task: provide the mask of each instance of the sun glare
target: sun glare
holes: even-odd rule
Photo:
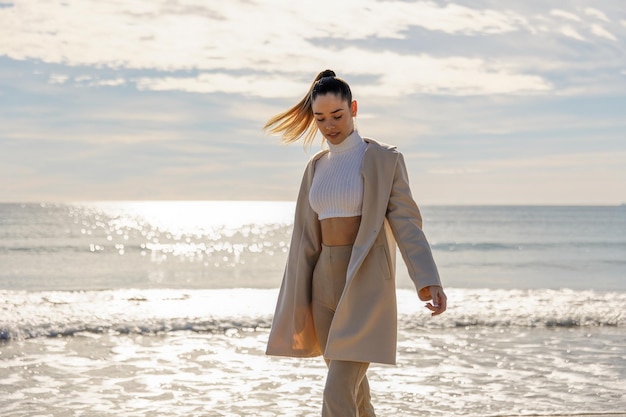
[[[188,234],[194,234],[198,235],[217,230],[227,231],[241,228],[247,226],[269,224],[287,224],[291,222],[294,207],[292,202],[234,201],[162,201],[158,202],[150,201],[140,202],[109,202],[85,203],[84,205],[116,218],[119,226],[135,225],[140,226],[145,225],[166,233],[177,236]]]
[[[149,258],[152,263],[160,264],[170,259],[175,259],[200,262],[214,267],[239,265],[246,262],[241,256],[271,256],[285,250],[286,244],[284,234],[292,220],[294,207],[293,202],[229,201],[148,201],[144,202],[110,202],[82,203],[73,205],[71,217],[81,224],[81,234],[93,236],[94,242],[90,244],[90,252],[101,252],[112,246],[119,255],[124,255],[130,247],[139,248],[141,255]],[[276,247],[276,234],[280,236]]]

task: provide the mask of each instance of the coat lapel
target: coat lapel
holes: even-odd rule
[[[392,182],[397,157],[396,152],[381,151],[380,145],[371,139],[365,138],[368,144],[363,160],[361,172],[364,183],[364,190],[361,223],[354,245],[350,262],[347,273],[347,286],[356,274],[374,243],[384,225],[388,199],[391,192]]]

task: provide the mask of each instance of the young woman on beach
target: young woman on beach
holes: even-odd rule
[[[422,219],[418,208],[411,195],[403,156],[396,148],[361,136],[355,128],[354,119],[357,115],[357,102],[353,100],[349,85],[329,69],[318,74],[304,98],[290,109],[271,118],[264,127],[272,133],[280,133],[284,142],[290,143],[302,139],[310,145],[319,129],[329,147],[313,156],[306,167],[297,200],[293,232],[285,270],[267,346],[267,354],[296,357],[324,356],[328,369],[323,398],[322,417],[370,417],[375,415],[371,402],[366,372],[371,362],[394,364],[396,359],[397,319],[395,289],[395,257],[397,243],[420,300],[430,302],[425,305],[434,316],[445,312],[447,301],[430,248],[422,231]]]

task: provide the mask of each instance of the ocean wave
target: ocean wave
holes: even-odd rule
[[[0,291],[2,316],[0,323],[0,340],[7,341],[43,337],[67,337],[82,333],[143,334],[159,334],[183,331],[206,333],[219,333],[251,331],[270,328],[277,293],[276,289],[165,290],[126,290],[29,292],[23,291]],[[501,328],[519,327],[528,328],[578,328],[603,326],[620,327],[626,325],[626,293],[562,290],[512,290],[456,289],[448,289],[449,309],[443,316],[432,318],[411,290],[398,289],[399,330],[407,332],[423,329],[472,327]]]
[[[44,337],[48,338],[63,337],[71,337],[82,333],[105,334],[131,334],[154,335],[185,331],[201,333],[226,333],[261,330],[270,328],[271,319],[268,317],[253,321],[229,320],[200,320],[196,321],[180,319],[160,320],[139,322],[111,323],[106,322],[96,323],[44,323],[21,326],[12,326],[0,327],[0,341],[20,340]]]

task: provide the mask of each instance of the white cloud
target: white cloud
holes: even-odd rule
[[[318,38],[345,40],[376,38],[404,38],[406,29],[418,27],[449,33],[477,34],[481,33],[494,34],[518,30],[528,24],[523,16],[507,12],[473,9],[452,4],[442,7],[430,2],[409,3],[400,1],[382,2],[367,0],[360,3],[358,8],[352,3],[321,0],[313,2],[286,2],[275,0],[256,3],[240,0],[211,5],[189,1],[171,5],[165,1],[107,2],[87,1],[76,3],[44,3],[26,0],[0,13],[0,38],[7,40],[0,48],[0,52],[16,59],[37,58],[50,62],[74,65],[102,65],[131,68],[153,68],[167,70],[195,68],[206,69],[242,69],[260,65],[264,69],[275,69],[276,54],[283,59],[293,54],[302,56],[312,45],[310,40]],[[343,16],[356,24],[336,24],[339,16]]]
[[[80,75],[73,77],[73,82],[79,85],[93,87],[106,86],[113,87],[123,85],[127,83],[126,79],[122,77],[111,78],[105,79],[96,78],[90,75]]]
[[[614,41],[617,41],[617,38],[603,27],[597,24],[593,24],[591,27],[591,30],[594,35],[607,39]]]
[[[582,22],[582,20],[580,17],[573,13],[558,9],[554,9],[550,11],[551,15],[563,18],[567,20],[575,21],[578,22]]]
[[[117,77],[119,78],[111,79],[107,79],[103,80],[93,81],[89,83],[89,86],[112,86],[112,87],[126,84],[127,81],[123,78]]]
[[[573,28],[570,26],[563,26],[560,31],[563,35],[568,37],[582,41],[585,41],[585,38],[581,35]]]
[[[353,48],[349,48],[341,52],[342,60],[337,62],[341,68],[340,75],[345,72],[355,74],[378,76],[378,81],[361,84],[357,81],[351,83],[360,94],[387,97],[418,93],[458,95],[505,94],[549,91],[552,87],[548,82],[540,77],[520,73],[502,63],[458,57],[446,58],[437,58],[426,55],[403,55],[388,51],[379,53]],[[172,77],[154,78],[144,77],[137,80],[138,89],[163,91],[178,90],[202,93],[219,92],[235,93],[265,97],[290,97],[303,94],[307,91],[310,80],[305,80],[301,83],[282,76],[270,75],[259,75],[239,76],[223,73],[206,74],[190,77]],[[317,51],[322,63],[324,51]]]
[[[381,3],[373,3],[374,7],[368,15],[368,24],[375,24],[379,16],[390,15],[391,17],[388,22],[382,22],[382,26],[393,25],[400,21],[404,21],[405,27],[414,26],[420,26],[430,30],[436,30],[448,33],[462,33],[469,34],[486,33],[495,34],[519,30],[520,28],[528,26],[527,20],[520,15],[509,12],[504,12],[487,9],[483,10],[478,10],[454,4],[449,4],[442,8],[431,2],[406,3],[402,2],[383,2]]]
[[[25,0],[0,13],[0,38],[7,40],[0,47],[0,53],[15,59],[37,58],[46,62],[72,65],[167,71],[194,69],[207,72],[194,77],[142,77],[137,80],[140,89],[238,93],[270,97],[290,95],[292,84],[283,80],[296,74],[310,74],[311,68],[332,67],[347,73],[379,77],[380,85],[370,88],[376,94],[401,94],[414,92],[465,94],[511,93],[548,90],[550,85],[539,77],[487,63],[479,59],[458,57],[438,58],[422,55],[416,57],[387,51],[378,51],[336,46],[336,42],[323,42],[322,39],[361,40],[372,38],[403,39],[408,29],[416,27],[453,34],[497,34],[522,30],[529,27],[528,19],[514,12],[470,8],[453,4],[443,7],[428,1],[413,2],[364,0],[357,8],[353,3],[322,0],[311,2],[286,2],[275,0],[256,3],[240,0],[215,5],[189,0],[173,4],[165,1],[108,2],[46,3]],[[122,85],[124,80],[91,81],[88,85]],[[339,15],[355,24],[336,24]],[[251,72],[259,75],[242,75],[230,71]]]
[[[78,83],[81,83],[92,80],[92,76],[88,75],[80,75],[75,77],[74,76],[74,81]]]
[[[383,74],[380,85],[373,84],[361,86],[361,91],[365,94],[394,96],[402,92],[409,93],[443,94],[460,95],[489,94],[506,94],[532,92],[543,92],[552,89],[550,83],[538,76],[528,75],[522,73],[502,62],[492,62],[476,58],[472,59],[460,57],[436,58],[427,55],[409,56],[397,56],[390,52],[386,52],[377,58],[382,59],[388,69]]]
[[[273,76],[237,76],[225,73],[204,73],[194,77],[143,77],[136,80],[137,86],[140,90],[147,90],[164,91],[175,90],[200,93],[211,93],[220,92],[237,94],[252,95],[269,98],[289,96],[293,91],[306,91],[303,85],[283,77]]]
[[[66,83],[69,78],[69,76],[62,74],[50,74],[48,82],[51,84],[62,84]]]
[[[586,8],[584,11],[586,14],[595,18],[607,22],[611,21],[609,19],[604,12],[594,8]]]

